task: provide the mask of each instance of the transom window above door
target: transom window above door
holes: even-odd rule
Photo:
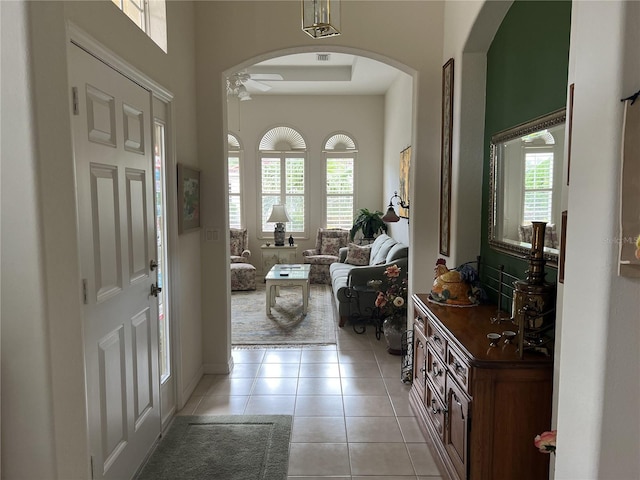
[[[112,0],[113,3],[166,53],[167,49],[166,7],[166,0]]]

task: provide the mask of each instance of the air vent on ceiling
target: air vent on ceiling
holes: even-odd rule
[[[317,53],[317,61],[320,62],[325,62],[329,61],[330,57],[330,54],[326,53]]]

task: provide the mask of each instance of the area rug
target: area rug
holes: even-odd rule
[[[224,415],[222,416],[177,416],[166,434],[136,479],[141,480],[245,480],[250,479],[283,480],[287,479],[292,417],[287,415]]]
[[[336,340],[336,324],[334,317],[330,286],[322,284],[310,284],[310,296],[307,316],[302,313],[301,287],[280,287],[280,294],[271,310],[271,314],[267,317],[265,284],[258,281],[255,291],[231,292],[232,345],[279,345],[302,344],[334,344]]]

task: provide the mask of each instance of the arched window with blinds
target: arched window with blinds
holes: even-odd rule
[[[343,133],[334,133],[324,143],[323,151],[325,158],[326,189],[325,194],[325,228],[339,228],[350,229],[353,224],[355,188],[355,172],[357,148],[354,140],[350,135]]]

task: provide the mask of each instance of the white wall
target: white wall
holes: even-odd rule
[[[637,2],[573,2],[569,78],[569,84],[575,83],[572,149],[568,207],[567,249],[562,318],[557,424],[558,432],[558,453],[556,457],[556,479],[621,479],[640,478],[638,455],[640,448],[640,411],[638,404],[640,397],[640,356],[640,281],[617,276],[619,189],[622,104],[619,100],[639,90],[640,64],[637,49],[639,43],[640,9]],[[606,35],[598,35],[593,32],[613,32]]]
[[[396,190],[401,195],[399,182],[400,160],[400,152],[411,145],[413,137],[413,80],[411,76],[404,74],[400,74],[395,81],[385,96],[384,143],[384,180],[382,194],[382,205],[378,208],[385,214],[389,200]],[[410,245],[409,230],[409,223],[405,218],[396,223],[388,224],[388,234],[400,242]],[[411,205],[411,198],[415,188],[410,181],[409,192],[410,198],[403,199]],[[408,215],[411,219],[411,208]],[[396,213],[399,210],[395,206]],[[409,275],[413,274],[410,270]]]
[[[306,239],[297,238],[299,262],[303,262],[301,253],[304,249],[315,248],[316,230],[324,225],[324,202],[317,200],[324,198],[324,156],[322,152],[323,144],[330,135],[339,131],[348,133],[355,141],[359,149],[356,158],[355,208],[382,209],[382,196],[380,191],[382,184],[384,97],[380,95],[360,96],[284,96],[252,95],[252,100],[240,102],[235,97],[228,100],[228,123],[230,131],[237,135],[244,147],[242,171],[245,224],[249,232],[250,248],[253,254],[250,261],[261,270],[260,245],[274,238],[272,234],[265,237],[260,236],[261,220],[258,193],[260,173],[259,166],[258,145],[263,135],[271,128],[282,125],[294,128],[302,135],[307,145],[307,187],[310,201],[308,207],[309,216],[307,229],[309,233]],[[218,279],[222,285],[224,275]]]
[[[1,251],[2,271],[1,309],[2,323],[1,365],[2,391],[2,438],[3,478],[33,478],[47,478],[54,461],[51,379],[45,367],[48,362],[48,339],[45,302],[42,251],[38,242],[40,237],[37,162],[37,155],[33,146],[34,122],[30,92],[32,81],[27,60],[28,43],[27,4],[23,2],[1,2],[1,53],[2,145],[0,157],[2,161],[1,199],[2,205],[1,225],[2,235]]]
[[[443,57],[443,65],[449,58],[454,58],[454,88],[452,165],[450,254],[447,263],[451,266],[474,260],[480,251],[481,229],[482,182],[486,77],[486,53],[501,22],[513,1],[489,2],[472,0],[446,2]]]

